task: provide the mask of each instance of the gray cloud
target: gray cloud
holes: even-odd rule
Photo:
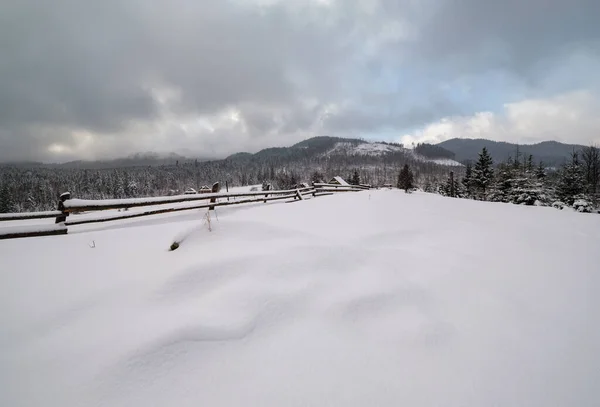
[[[473,113],[478,107],[457,100],[440,84],[499,68],[525,82],[553,74],[547,70],[563,56],[576,51],[598,58],[600,27],[595,20],[600,13],[600,4],[593,0],[577,0],[568,4],[557,0],[545,0],[496,2],[491,0],[432,0],[421,2],[382,0],[331,0],[328,6],[316,0],[275,1],[263,6],[260,1],[186,0],[158,3],[153,2],[65,0],[41,3],[33,0],[9,0],[0,6],[0,160],[38,159],[43,160],[120,156],[137,151],[185,149],[200,154],[207,149],[217,154],[294,142],[301,138],[322,134],[359,135],[384,129],[401,131],[423,125],[449,115]],[[391,86],[400,78],[407,82],[400,86]],[[227,119],[230,111],[237,118]]]
[[[600,3],[595,0],[577,0],[570,2],[559,0],[532,0],[524,2],[519,0],[495,1],[465,0],[444,0],[432,15],[424,21],[419,30],[419,47],[415,55],[427,58],[449,58],[456,68],[465,71],[483,70],[500,67],[520,75],[535,75],[540,63],[552,63],[547,59],[572,51],[578,47],[591,45],[597,52],[600,38],[600,27],[597,23],[597,17],[600,13]]]

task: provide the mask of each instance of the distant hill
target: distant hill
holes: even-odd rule
[[[364,165],[382,163],[419,162],[425,164],[432,164],[444,166],[460,166],[461,164],[451,159],[452,153],[436,146],[431,146],[431,150],[443,153],[426,156],[414,150],[408,149],[397,143],[373,142],[357,139],[320,136],[305,140],[289,147],[276,147],[264,149],[254,154],[240,153],[231,155],[225,160],[240,162],[267,162],[277,164],[305,161],[318,162],[329,159],[335,162],[342,160],[345,164]]]
[[[120,168],[129,167],[152,166],[181,164],[190,160],[185,157],[174,153],[163,155],[155,153],[137,153],[124,158],[108,160],[84,161],[85,160],[72,161],[61,164],[55,164],[54,166],[65,168],[98,169]]]
[[[359,139],[321,136],[305,140],[288,147],[273,147],[264,149],[255,153],[241,152],[230,155],[224,159],[191,158],[176,154],[138,153],[124,158],[90,161],[80,160],[57,164],[46,164],[33,162],[6,163],[1,165],[24,168],[42,167],[46,168],[79,169],[109,169],[133,167],[166,166],[197,164],[202,162],[223,163],[232,163],[238,166],[246,166],[250,167],[258,165],[279,166],[303,164],[320,166],[324,163],[341,163],[345,166],[358,166],[383,164],[398,165],[408,162],[439,166],[460,166],[461,164],[453,159],[454,154],[440,147],[432,145],[420,145],[416,150],[405,148],[402,144],[386,142],[371,142]]]
[[[440,158],[455,159],[456,156],[454,152],[448,150],[438,145],[434,145],[426,143],[419,143],[414,149],[416,153],[428,158]]]
[[[494,141],[483,139],[461,139],[455,138],[436,144],[441,147],[454,153],[457,161],[464,162],[470,160],[475,161],[483,147],[487,148],[495,163],[506,161],[510,157],[514,158],[516,154],[517,145],[521,154],[532,154],[535,162],[543,161],[547,166],[559,166],[565,162],[573,151],[581,150],[585,146],[573,144],[566,144],[554,141],[546,141],[535,144],[523,144],[519,145],[511,143]]]

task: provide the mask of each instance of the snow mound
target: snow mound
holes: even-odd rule
[[[365,142],[361,143],[339,142],[334,145],[335,146],[324,154],[326,156],[338,154],[357,155],[363,155],[378,156],[389,153],[395,152],[404,151],[403,147],[381,143],[373,143]]]
[[[528,207],[453,199],[422,193],[407,194],[396,190],[375,190],[306,200],[293,205],[279,204],[219,208],[218,228],[211,232],[202,227],[204,213],[159,216],[153,225],[142,219],[121,225],[72,228],[66,236],[0,241],[0,406],[298,406],[313,405],[350,406],[595,406],[600,398],[600,317],[599,312],[600,218],[543,207]],[[166,250],[175,237],[186,240],[176,251]]]

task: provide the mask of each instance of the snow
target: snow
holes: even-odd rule
[[[439,165],[455,167],[464,167],[464,165],[457,161],[447,158],[429,158],[424,156],[417,153],[413,150],[409,150],[415,160],[423,162],[431,162]]]
[[[399,152],[404,152],[409,155],[415,160],[423,162],[429,162],[445,166],[462,166],[464,165],[452,159],[442,158],[431,159],[416,153],[414,150],[408,149],[395,145],[373,142],[363,142],[358,144],[349,142],[339,142],[334,145],[334,147],[325,153],[324,156],[328,156],[336,154],[357,155],[379,156],[390,153]]]
[[[427,160],[440,165],[451,166],[464,166],[461,163],[451,159],[443,158],[438,158],[436,159],[429,159]]]
[[[20,224],[17,226],[12,226],[4,227],[4,224],[0,229],[0,235],[21,234],[40,232],[50,232],[65,229],[64,223],[54,224],[56,223],[51,223],[46,220],[46,224],[32,225],[24,224]]]
[[[370,155],[377,156],[391,152],[402,151],[402,147],[380,143],[363,142],[358,144],[349,142],[337,142],[332,148],[323,155],[328,156],[334,154],[364,155]]]
[[[289,205],[278,203],[218,208],[209,233],[203,211],[86,226],[64,236],[0,241],[0,406],[296,406],[317,405],[348,406],[596,406],[600,397],[600,325],[599,216],[552,209],[470,201],[395,190],[374,190],[316,198]],[[176,237],[182,241],[177,251],[167,250]]]
[[[16,217],[23,219],[30,218],[37,218],[42,217],[49,218],[58,216],[63,213],[59,211],[44,211],[42,212],[32,212],[16,213],[12,213],[0,214],[0,221],[4,221],[9,220]]]
[[[81,199],[71,199],[64,202],[65,209],[75,210],[81,208],[106,207],[133,206],[166,204],[183,202],[188,201],[193,201],[208,200],[212,198],[225,198],[232,197],[232,194],[239,194],[247,196],[262,196],[266,194],[273,195],[295,193],[295,189],[289,190],[257,191],[252,192],[246,191],[236,191],[213,193],[194,194],[188,195],[176,195],[164,197],[150,197],[136,198],[114,199],[91,200]]]
[[[349,184],[343,179],[339,176],[335,176],[332,181],[335,180],[339,185],[344,186],[349,186]]]

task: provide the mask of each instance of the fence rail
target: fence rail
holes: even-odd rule
[[[295,200],[303,200],[305,196],[317,197],[330,195],[340,192],[356,192],[370,188],[366,186],[351,186],[317,183],[310,187],[286,190],[278,190],[256,191],[236,193],[219,193],[219,183],[215,183],[211,193],[196,194],[161,197],[99,200],[71,199],[70,193],[61,194],[57,211],[0,214],[0,222],[5,221],[29,220],[55,218],[55,224],[12,227],[0,228],[0,239],[9,239],[25,237],[58,235],[67,234],[70,226],[130,219],[153,215],[197,209],[207,208],[212,211],[216,207],[252,203],[266,202],[286,199]],[[121,212],[98,217],[73,219],[72,214],[80,214],[84,212],[90,212],[151,206],[161,206],[171,204],[187,203],[191,204],[183,206],[151,208],[141,212],[125,213]],[[231,199],[233,198],[248,198],[246,199]],[[196,201],[206,201],[201,203]]]
[[[367,190],[371,188],[371,186],[369,185],[347,185],[337,184],[319,183],[315,183],[312,185],[316,188],[327,188],[332,189],[330,188],[341,189],[347,189],[355,191],[358,190]]]
[[[45,212],[36,212],[16,213],[0,214],[0,222],[5,221],[24,220],[35,219],[55,218],[63,213],[60,211],[47,211]]]

